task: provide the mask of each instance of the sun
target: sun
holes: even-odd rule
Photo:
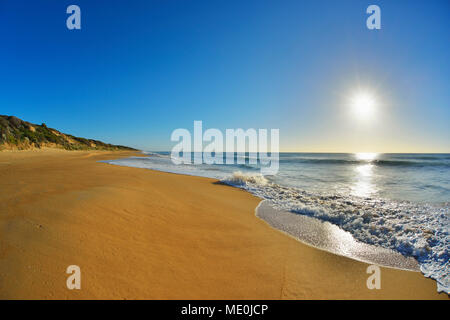
[[[362,120],[369,120],[375,114],[376,108],[376,101],[374,96],[368,92],[357,92],[351,99],[351,107],[353,112],[356,117]]]

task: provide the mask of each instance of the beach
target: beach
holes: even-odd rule
[[[368,264],[323,251],[304,244],[270,227],[267,223],[255,216],[255,209],[261,200],[246,191],[219,183],[216,179],[175,174],[143,169],[111,165],[99,161],[137,155],[131,152],[49,150],[38,151],[0,152],[0,299],[448,299],[448,294],[437,294],[435,281],[425,278],[421,273],[381,267],[381,290],[369,290],[366,285]],[[81,270],[81,290],[68,290],[66,286],[66,267],[77,264]]]

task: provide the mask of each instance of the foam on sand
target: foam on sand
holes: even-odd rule
[[[334,224],[307,216],[295,214],[288,211],[278,210],[272,207],[268,200],[263,200],[258,206],[255,211],[256,216],[267,222],[272,227],[282,231],[305,243],[329,252],[372,264],[412,271],[420,271],[419,265],[415,259],[411,257],[406,257],[395,251],[363,243],[357,240],[348,232],[341,229]]]
[[[346,195],[311,193],[296,188],[282,186],[268,181],[264,177],[244,175],[238,171],[230,177],[221,181],[244,189],[263,199],[267,200],[277,212],[258,214],[275,227],[301,239],[304,232],[301,227],[297,226],[299,218],[294,218],[293,214],[306,216],[329,222],[348,232],[357,240],[366,244],[394,250],[405,256],[416,258],[424,275],[437,280],[437,290],[448,294],[450,290],[450,268],[449,257],[450,239],[449,235],[450,215],[448,206],[443,206],[402,202],[376,198],[364,198]],[[358,259],[375,262],[373,254],[368,257],[356,257]],[[406,268],[402,263],[398,264],[383,263],[383,265]],[[330,245],[327,241],[324,249],[331,250]],[[311,244],[316,245],[318,239],[313,239]],[[316,225],[315,230],[324,230]],[[291,216],[286,216],[285,212],[290,212]],[[311,235],[311,231],[304,241]]]

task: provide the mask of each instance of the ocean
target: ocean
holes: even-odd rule
[[[173,165],[169,152],[143,152],[143,156],[106,161],[107,163],[218,179],[227,184],[244,189],[266,201],[257,209],[257,215],[274,227],[292,235],[309,244],[363,261],[374,262],[387,266],[414,269],[408,259],[415,258],[423,275],[437,280],[438,291],[450,293],[449,237],[450,217],[450,154],[421,154],[325,153],[279,153],[279,173],[271,176],[261,176],[259,164],[250,164],[248,155],[244,156],[245,164],[221,165],[194,164]],[[336,234],[331,245],[314,235],[324,232]],[[387,258],[384,250],[390,250],[406,258],[404,260]],[[381,248],[373,256],[367,255],[369,248]],[[392,264],[392,259],[401,261]]]

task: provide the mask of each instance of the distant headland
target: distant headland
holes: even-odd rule
[[[68,150],[135,150],[129,147],[105,143],[101,141],[73,136],[48,127],[43,123],[39,125],[24,121],[14,116],[0,115],[0,150],[23,150],[49,148],[56,148]]]

